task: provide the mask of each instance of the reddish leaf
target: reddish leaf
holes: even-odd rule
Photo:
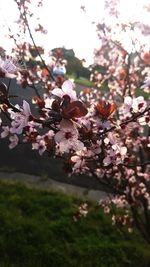
[[[88,111],[87,110],[87,109],[83,103],[79,101],[74,101],[70,103],[65,107],[63,108],[62,112],[62,116],[67,119],[78,118],[79,118],[86,115]]]
[[[107,119],[116,109],[116,104],[114,103],[111,104],[107,102],[103,101],[99,102],[96,106],[96,110],[99,115],[104,119]]]

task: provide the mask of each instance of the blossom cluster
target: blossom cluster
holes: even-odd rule
[[[1,138],[9,138],[9,148],[12,149],[24,143],[30,143],[32,150],[37,150],[40,155],[46,153],[53,157],[61,157],[64,161],[64,168],[70,176],[72,174],[84,174],[97,177],[100,182],[111,188],[111,192],[116,192],[115,196],[101,203],[105,213],[110,213],[110,206],[114,205],[118,208],[124,209],[125,213],[121,216],[112,215],[112,223],[127,224],[130,230],[133,220],[129,215],[127,211],[129,206],[136,207],[142,207],[146,204],[147,210],[150,210],[150,200],[149,187],[150,177],[148,174],[150,169],[150,165],[146,164],[149,156],[149,137],[145,133],[150,125],[150,111],[148,105],[143,96],[135,97],[125,96],[123,104],[118,106],[113,100],[106,101],[107,93],[103,94],[99,90],[86,88],[77,95],[75,84],[70,80],[61,81],[60,87],[60,81],[51,82],[51,87],[43,93],[43,98],[37,94],[33,99],[33,104],[32,108],[25,99],[22,104],[13,105],[10,101],[9,94],[9,89],[5,83],[1,82],[0,87],[0,107],[3,114],[7,114],[10,122],[6,124],[5,116],[1,116]],[[3,80],[3,76],[11,78],[16,77],[16,81],[20,84],[20,79],[18,79],[22,70],[14,67],[12,62],[6,60],[6,65],[3,60],[0,67]],[[31,73],[32,79],[27,79],[26,82],[30,87],[35,80],[34,87],[37,83],[37,77],[47,85],[49,76],[42,76],[42,68],[38,67]],[[39,110],[39,115],[34,115],[33,111],[33,107]],[[143,157],[141,160],[141,152]],[[86,207],[86,214],[88,212]]]
[[[94,70],[91,79],[95,82],[96,88],[83,88],[78,94],[75,83],[69,79],[65,79],[66,63],[61,57],[61,50],[57,49],[57,55],[50,55],[48,64],[45,63],[41,55],[44,51],[40,47],[32,46],[28,43],[18,44],[14,51],[16,58],[23,54],[24,66],[20,67],[12,58],[0,58],[0,137],[9,139],[9,148],[12,149],[19,145],[28,143],[41,157],[44,153],[49,156],[63,158],[64,169],[70,177],[73,173],[78,175],[85,174],[94,177],[109,191],[109,198],[99,202],[105,213],[112,213],[112,224],[127,225],[130,232],[134,224],[139,227],[144,237],[150,242],[150,234],[146,227],[150,224],[150,141],[149,133],[150,121],[149,94],[150,87],[148,66],[149,60],[149,53],[135,53],[133,57],[119,44],[111,40],[108,46],[107,40],[110,36],[110,29],[99,23],[97,32],[102,34],[101,41],[101,49],[95,51],[95,64],[101,65],[101,71]],[[15,79],[19,85],[26,90],[33,89],[35,94],[32,99],[32,106],[24,98],[23,103],[13,104],[10,92],[11,82],[5,79]],[[29,27],[26,15],[30,12],[21,1],[17,1],[21,13],[20,20],[24,31]],[[88,203],[82,203],[74,219],[88,215]],[[140,87],[148,96],[146,101],[143,96],[137,96],[136,92]],[[46,33],[43,27],[39,24],[37,30]],[[36,56],[39,56],[42,63],[37,62]],[[114,206],[121,212],[115,214]],[[142,226],[140,216],[145,220]],[[29,31],[31,38],[33,34]]]

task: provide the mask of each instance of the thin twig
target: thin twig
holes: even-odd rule
[[[39,93],[37,88],[36,87],[34,83],[31,85],[28,84],[28,87],[33,88],[37,96],[42,100],[42,99]]]
[[[36,50],[36,51],[38,54],[44,66],[48,72],[52,80],[55,81],[55,79],[53,75],[49,69],[48,68],[40,53],[39,52],[38,47],[37,47],[32,34],[31,31],[27,18],[25,8],[23,1],[22,0],[22,5],[24,10],[24,14],[22,15],[24,15],[24,19],[26,26],[27,26],[30,37]]]
[[[100,136],[107,133],[108,132],[112,131],[123,126],[129,124],[127,123],[133,122],[138,118],[143,116],[146,112],[150,111],[150,108],[145,109],[143,112],[142,112],[135,115],[131,118],[123,122],[116,126],[112,126],[112,127],[106,130],[101,133],[99,133],[99,137]]]
[[[11,83],[11,79],[10,78],[8,84],[7,89],[7,93],[8,95],[9,91]]]

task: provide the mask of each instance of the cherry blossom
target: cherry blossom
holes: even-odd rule
[[[147,103],[145,101],[143,96],[139,96],[139,97],[133,99],[132,107],[133,111],[133,112],[137,113],[136,112],[140,111],[141,112],[146,109],[147,105]]]
[[[1,134],[1,138],[5,138],[6,137],[10,134],[10,130],[8,126],[2,126],[3,133],[2,131]]]
[[[0,76],[10,78],[14,78],[16,77],[17,69],[17,68],[13,60],[9,58],[4,59],[0,58]]]
[[[82,202],[78,208],[77,212],[75,213],[73,217],[74,221],[76,221],[80,218],[82,217],[86,217],[89,211],[88,210],[88,205],[85,201],[83,204]]]
[[[75,124],[67,120],[65,120],[63,119],[60,123],[60,131],[57,132],[54,137],[56,144],[60,145],[59,146],[59,152],[62,153],[68,152],[72,149],[76,151],[77,150],[81,150],[84,146],[84,144],[80,141],[78,139],[78,132],[76,128],[75,129]]]
[[[94,63],[91,67],[91,79],[94,83],[94,88],[83,88],[77,97],[76,87],[73,81],[65,79],[66,63],[62,57],[62,50],[60,47],[46,56],[44,48],[36,45],[28,22],[28,18],[24,19],[25,14],[32,15],[25,4],[17,2],[20,14],[20,32],[11,36],[17,45],[12,52],[15,58],[22,58],[25,67],[20,69],[12,58],[0,58],[0,77],[2,81],[0,85],[0,137],[9,139],[9,148],[12,149],[27,142],[31,148],[41,155],[46,154],[50,157],[57,157],[62,159],[67,174],[86,174],[92,178],[96,178],[99,183],[106,186],[110,191],[109,197],[100,203],[105,214],[109,213],[113,224],[126,225],[130,232],[138,219],[145,239],[150,243],[150,235],[145,226],[150,224],[149,214],[150,206],[149,181],[150,165],[149,161],[150,149],[149,127],[150,123],[149,94],[149,51],[143,51],[147,48],[143,46],[136,51],[135,50],[137,44],[136,39],[132,41],[133,49],[131,54],[120,38],[123,32],[130,33],[131,25],[124,25],[120,22],[117,26],[114,21],[113,28],[104,21],[96,25],[98,36],[100,40],[100,48],[94,50]],[[32,90],[35,94],[32,98],[31,108],[24,99],[22,105],[13,105],[16,96],[13,92],[10,81],[3,83],[3,77],[14,78],[24,90]],[[21,40],[21,31],[25,35],[27,29],[34,44],[25,42],[19,45],[18,34]],[[87,203],[81,203],[75,218],[87,215],[88,207]],[[112,20],[115,14],[112,0],[112,5],[106,5]],[[42,25],[38,23],[35,29],[44,33]],[[142,96],[137,96],[141,90],[142,95],[146,95],[147,100]],[[117,207],[117,214],[114,214],[114,207]],[[134,218],[136,213],[140,217]],[[31,110],[37,115],[32,115]],[[117,33],[119,39],[116,41]]]
[[[143,96],[140,96],[136,98],[133,98],[129,96],[128,96],[124,98],[124,104],[120,109],[120,114],[122,114],[126,115],[131,116],[131,112],[132,112],[136,113],[140,111],[141,112],[146,109],[147,105],[146,101],[145,101]]]
[[[32,143],[32,149],[34,150],[38,150],[40,155],[42,155],[46,149],[46,144],[44,140],[39,136],[37,136],[36,141],[36,143]]]
[[[72,167],[73,173],[84,173],[84,172],[89,170],[88,166],[87,168],[86,158],[87,156],[87,158],[91,156],[91,152],[89,151],[85,148],[81,149],[83,150],[76,151],[76,154],[75,155],[71,157],[71,160],[74,164],[73,169]]]
[[[15,133],[13,136],[12,134],[9,138],[10,144],[9,143],[9,148],[12,149],[16,146],[18,145],[19,139],[17,135]]]
[[[10,130],[11,133],[15,133],[20,134],[22,133],[24,127],[28,125],[30,115],[31,115],[30,107],[28,103],[24,100],[23,103],[23,105],[21,109],[20,108],[17,104],[16,107],[18,110],[18,112],[15,112],[10,109],[9,110],[10,115],[12,120]]]
[[[106,157],[104,161],[105,165],[107,163],[108,165],[108,161],[110,164],[111,160],[110,162],[111,157],[113,157],[113,153],[115,153],[115,155],[120,156],[121,159],[123,160],[127,152],[127,148],[125,146],[121,146],[121,144],[119,144],[117,140],[113,134],[112,133],[108,133],[108,137],[104,139],[104,143],[108,145],[109,143],[111,144],[111,148],[109,152],[109,156]],[[118,161],[117,162],[118,164]]]
[[[42,155],[46,150],[49,146],[49,142],[53,139],[54,135],[54,132],[52,130],[48,131],[45,135],[39,136],[41,135],[37,135],[37,136],[32,144],[32,149],[34,150],[38,150],[40,155]]]
[[[150,77],[148,78],[146,78],[143,85],[142,84],[141,88],[148,89],[150,90]]]
[[[68,80],[64,82],[61,89],[59,88],[55,88],[52,92],[52,94],[57,96],[61,98],[66,95],[68,95],[72,101],[75,101],[77,99],[76,92],[72,89],[74,89],[74,83],[73,85],[72,81]]]

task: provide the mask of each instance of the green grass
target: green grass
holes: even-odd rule
[[[76,222],[73,220],[73,216],[81,200],[61,194],[61,193],[42,191],[35,189],[28,188],[22,185],[14,184],[0,183],[0,267],[78,267],[150,267],[150,251],[148,246],[144,242],[136,233],[130,234],[124,234],[111,225],[110,219],[104,216],[102,211],[89,202],[91,212],[86,218],[82,218]]]
[[[150,97],[150,93],[144,92],[144,90],[139,88],[137,89],[136,90],[136,97],[141,96],[143,96],[145,100],[148,100]]]
[[[86,87],[91,87],[89,88],[94,87],[92,88],[96,87],[95,84],[87,79],[83,78],[75,78],[75,83],[81,85],[82,85]]]
[[[11,173],[16,171],[17,173],[17,169],[16,168],[11,166],[4,165],[0,167],[0,172],[4,172]]]
[[[95,84],[88,79],[80,77],[81,78],[76,78],[75,75],[65,75],[65,78],[68,79],[74,79],[74,82],[79,85],[80,85],[87,87],[91,87],[89,88],[94,87],[95,87]]]

